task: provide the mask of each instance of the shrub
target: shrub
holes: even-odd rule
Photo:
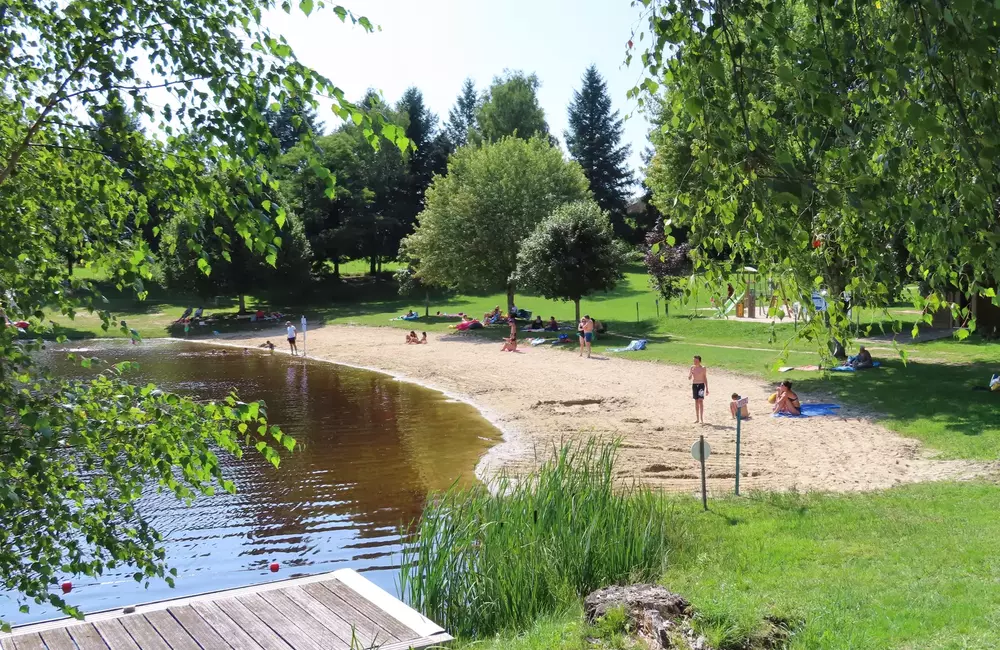
[[[412,605],[459,637],[486,636],[502,630],[525,630],[536,618],[602,586],[630,581],[653,581],[662,576],[671,542],[677,535],[668,501],[635,484],[617,490],[613,470],[617,446],[592,442],[582,446],[564,446],[539,471],[518,481],[504,474],[488,484],[453,490],[431,497],[410,541],[404,546],[400,590]]]

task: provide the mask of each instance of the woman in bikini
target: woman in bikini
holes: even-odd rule
[[[801,406],[800,401],[797,395],[792,389],[792,383],[786,379],[780,384],[774,406],[773,412],[796,416],[801,414]]]

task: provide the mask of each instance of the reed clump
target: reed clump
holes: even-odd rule
[[[592,441],[586,444],[562,446],[535,474],[515,480],[504,474],[485,485],[457,488],[432,496],[404,548],[400,582],[402,594],[413,606],[460,638],[484,637],[501,631],[526,629],[535,620],[604,585],[656,580],[664,573],[671,544],[681,536],[669,500],[639,485],[619,486],[613,478],[617,445]]]

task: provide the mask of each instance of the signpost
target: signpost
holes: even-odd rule
[[[306,356],[306,342],[307,320],[303,314],[300,321],[302,337],[303,348],[302,357]]]
[[[694,444],[691,449],[692,456],[696,459],[700,461],[701,475],[701,486],[703,506],[704,510],[708,511],[707,504],[706,473],[705,462],[711,452],[709,444],[704,441],[704,436],[699,436],[699,441]]]

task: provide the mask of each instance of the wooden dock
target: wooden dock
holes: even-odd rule
[[[452,639],[443,629],[352,570],[346,570],[228,590],[92,614],[84,620],[63,619],[17,627],[0,637],[1,650],[404,650],[442,646]]]

